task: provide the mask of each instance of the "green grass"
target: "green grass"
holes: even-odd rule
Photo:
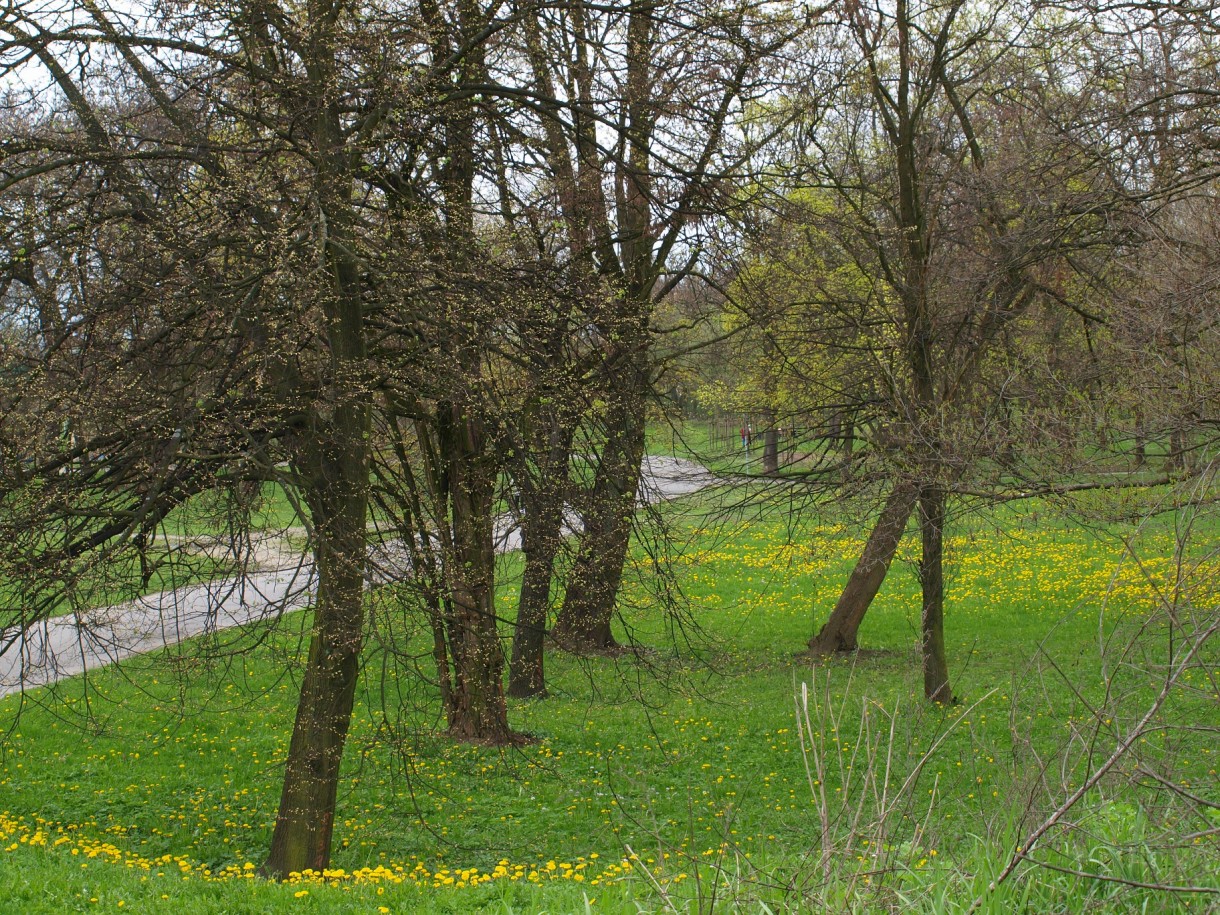
[[[242,518],[242,525],[253,531],[282,531],[303,524],[295,506],[300,503],[279,483],[269,482],[262,484],[256,499],[248,501],[236,489],[218,488],[200,493],[171,512],[162,523],[160,534],[176,537],[202,537],[223,536],[229,534],[230,518]]]
[[[907,543],[860,635],[867,654],[814,667],[794,656],[833,603],[864,532],[828,517],[792,516],[776,507],[734,520],[691,513],[671,504],[661,510],[674,529],[671,570],[687,601],[668,617],[656,612],[658,569],[641,550],[625,598],[625,623],[650,651],[641,658],[581,660],[548,655],[551,699],[511,706],[511,723],[539,740],[512,751],[454,744],[441,737],[436,693],[409,664],[392,665],[371,645],[340,790],[334,866],[347,874],[378,866],[411,878],[275,886],[238,877],[260,861],[269,840],[294,707],[307,615],[297,614],[242,656],[176,664],[147,657],[60,688],[52,700],[33,695],[5,738],[0,765],[0,901],[18,911],[128,910],[238,911],[585,911],[650,911],[728,898],[748,912],[830,903],[843,909],[963,910],[1029,825],[1085,777],[1090,735],[1104,748],[1156,692],[1155,665],[1168,639],[1156,599],[1187,583],[1176,604],[1183,616],[1215,605],[1214,570],[1207,565],[1183,583],[1175,573],[1172,517],[1146,528],[1110,524],[1101,539],[1041,512],[1015,508],[958,521],[950,541],[949,655],[959,707],[929,707],[921,700],[916,655],[919,604],[912,543]],[[1088,798],[1085,827],[1056,840],[1089,868],[1107,867],[1100,827],[1123,832],[1114,841],[1134,845],[1159,795],[1132,792],[1123,770]],[[1208,734],[1168,728],[1150,733],[1140,755],[1195,792],[1217,800],[1217,749]],[[1166,721],[1217,724],[1219,660],[1214,649],[1174,694]],[[989,911],[1050,910],[1050,902],[1078,893],[1079,879],[1041,871],[988,899]],[[890,789],[918,770],[906,801],[879,828],[860,774],[878,771],[878,759],[891,758]],[[796,712],[802,682],[820,699],[810,719],[825,768],[811,785]],[[390,590],[373,598],[427,675],[426,646]],[[1198,866],[1157,851],[1139,857],[1145,877]],[[511,618],[517,558],[506,556],[500,604]],[[1109,899],[1115,885],[1096,880],[1081,904]],[[834,851],[829,879],[817,866],[825,837]],[[472,888],[469,868],[490,876],[500,865],[504,875]],[[0,722],[13,723],[19,699],[0,703]],[[1214,861],[1214,844],[1199,847],[1199,861]],[[1215,524],[1206,523],[1201,540],[1214,543]]]

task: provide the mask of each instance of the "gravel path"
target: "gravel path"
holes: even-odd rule
[[[311,561],[279,544],[264,544],[256,553],[248,574],[144,596],[134,602],[89,610],[78,620],[70,615],[43,621],[10,640],[8,632],[0,632],[0,696],[44,685],[116,662],[127,657],[171,646],[191,637],[276,618],[309,605],[316,585]],[[646,456],[640,499],[652,503],[689,494],[719,482],[710,472],[695,462],[670,457]],[[496,524],[497,550],[503,552],[520,549],[520,530],[512,518],[504,515]],[[369,567],[401,566],[401,549],[390,543],[377,546]],[[579,519],[572,513],[565,524],[569,532],[579,529]]]

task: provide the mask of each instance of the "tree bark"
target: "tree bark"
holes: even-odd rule
[[[1146,465],[1148,456],[1147,452],[1148,434],[1142,408],[1137,404],[1133,411],[1130,435],[1132,446],[1132,453],[1135,459],[1137,468],[1142,468]]]
[[[851,480],[855,438],[855,424],[850,414],[843,414],[841,419],[838,437],[839,441],[842,465],[841,480],[844,485],[848,484]]]
[[[778,475],[779,469],[778,432],[772,419],[764,432],[764,443],[762,459],[762,470],[765,475],[774,476]]]
[[[577,558],[570,573],[564,601],[552,633],[553,640],[564,649],[574,653],[600,653],[617,651],[620,647],[612,634],[611,622],[626,560],[645,444],[644,406],[642,398],[623,394],[618,397],[608,416],[609,433],[583,518],[585,527]]]
[[[947,703],[953,701],[947,666],[944,638],[944,605],[943,538],[945,515],[945,492],[938,488],[927,488],[919,496],[919,511],[922,541],[920,576],[922,595],[922,652],[925,696],[928,700]]]
[[[1181,472],[1189,469],[1188,450],[1188,437],[1180,422],[1170,430],[1169,447],[1166,455],[1165,464],[1166,470],[1173,472]]]
[[[448,590],[447,625],[453,677],[446,710],[449,733],[455,738],[500,745],[511,742],[514,736],[508,725],[506,703],[502,684],[504,660],[494,603],[494,474],[486,457],[486,444],[479,421],[461,406],[448,406],[450,423],[442,423],[440,440],[445,462],[445,480],[450,508],[450,545],[446,571]]]
[[[555,562],[563,537],[564,512],[571,490],[569,482],[573,438],[582,412],[583,399],[579,395],[580,378],[575,373],[567,347],[571,317],[567,309],[551,316],[549,326],[540,322],[524,322],[519,332],[529,349],[546,368],[538,373],[536,385],[520,415],[521,446],[511,445],[506,449],[520,456],[511,473],[520,495],[522,546],[524,565],[510,661],[508,694],[515,698],[538,698],[546,695],[543,652],[550,606]]]
[[[261,872],[278,880],[307,869],[320,870],[329,865],[340,766],[354,702],[364,630],[363,600],[368,484],[367,448],[364,437],[368,414],[366,406],[353,404],[339,408],[336,424],[337,445],[305,444],[306,495],[315,526],[318,587],[308,658],[286,764],[282,794],[269,853]]]
[[[563,500],[540,498],[527,502],[522,525],[522,545],[525,561],[510,661],[508,695],[514,698],[540,698],[546,695],[544,664],[544,646],[554,564],[562,534]]]
[[[555,561],[563,535],[564,511],[569,488],[567,482],[574,425],[554,416],[546,425],[547,433],[543,457],[536,469],[538,475],[523,486],[522,549],[525,561],[509,669],[509,695],[515,698],[539,698],[545,696],[544,649]]]
[[[856,651],[857,647],[857,633],[869,606],[880,589],[917,501],[918,489],[910,482],[900,482],[892,489],[873,530],[830,617],[808,644],[809,651],[814,654]]]

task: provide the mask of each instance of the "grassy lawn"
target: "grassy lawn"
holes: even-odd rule
[[[843,910],[966,911],[1029,828],[1073,790],[1157,693],[1159,660],[1191,614],[1216,606],[1214,557],[1195,552],[1189,576],[1175,560],[1175,516],[1141,528],[1113,521],[1092,533],[1026,507],[959,519],[950,538],[948,649],[958,706],[928,707],[919,696],[916,542],[907,542],[862,630],[860,657],[812,665],[794,656],[832,604],[860,545],[864,527],[777,506],[731,517],[706,514],[716,498],[663,507],[672,544],[659,564],[641,547],[625,600],[624,632],[650,649],[639,656],[585,661],[548,655],[551,698],[511,706],[511,721],[538,740],[510,751],[454,744],[442,738],[425,645],[408,620],[398,622],[400,641],[418,648],[417,669],[370,646],[339,801],[334,875],[282,886],[251,879],[269,840],[295,704],[306,614],[294,614],[245,656],[178,666],[148,658],[60,687],[55,701],[0,702],[5,732],[0,770],[0,896],[13,911],[572,911],[707,910],[710,904],[761,912],[836,904]],[[1075,899],[1062,910],[1136,910],[1144,897],[1104,880],[1128,867],[1132,877],[1156,883],[1172,864],[1215,881],[1215,833],[1196,843],[1197,862],[1155,847],[1153,814],[1184,817],[1180,832],[1204,831],[1184,810],[1130,787],[1132,761],[1117,768],[1072,814],[1075,831],[1057,835],[1053,855],[1075,849],[1097,880],[1039,871],[988,898],[982,911],[1045,911],[1055,899]],[[1136,757],[1194,793],[1218,801],[1215,734],[1167,727],[1149,731]],[[1219,659],[1214,645],[1174,690],[1160,720],[1217,727]],[[1204,911],[1214,897],[1147,895],[1152,910]],[[685,597],[665,615],[657,610],[656,585],[672,577]],[[502,607],[511,619],[518,560],[506,556]],[[393,591],[372,597],[387,620],[402,616]],[[1216,525],[1206,522],[1195,542],[1215,544]],[[1140,849],[1131,857],[1105,858],[1110,845]],[[1183,625],[1170,631],[1166,608],[1172,605]]]

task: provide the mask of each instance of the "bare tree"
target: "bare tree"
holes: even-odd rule
[[[611,8],[565,6],[546,11],[523,33],[522,53],[543,103],[557,108],[553,116],[541,116],[536,129],[542,166],[562,225],[561,249],[606,290],[588,313],[583,331],[597,358],[589,370],[592,386],[605,392],[599,414],[589,426],[597,430],[596,461],[581,511],[584,530],[552,636],[563,647],[578,652],[615,650],[611,622],[623,572],[644,449],[646,406],[655,374],[655,306],[685,277],[699,270],[704,236],[710,220],[730,205],[732,188],[747,161],[734,128],[752,99],[761,97],[769,83],[768,56],[776,54],[804,24],[781,16],[765,17],[745,8],[728,13],[685,3],[643,4],[634,2]]]
[[[819,196],[806,217],[832,248],[838,270],[813,275],[808,307],[839,335],[822,337],[829,347],[843,347],[842,327],[851,328],[850,345],[871,359],[873,401],[860,403],[861,430],[873,468],[889,481],[889,491],[859,560],[829,618],[808,644],[813,653],[856,650],[859,627],[914,513],[921,529],[923,556],[920,566],[925,693],[933,700],[951,698],[943,638],[944,582],[942,567],[947,498],[993,474],[995,392],[1004,390],[1006,367],[1032,311],[1047,304],[1073,309],[1072,282],[1086,288],[1097,267],[1092,252],[1111,248],[1123,230],[1123,191],[1088,145],[1062,125],[1076,123],[1089,95],[1053,91],[1057,60],[1030,50],[1026,11],[1010,4],[978,12],[958,3],[924,7],[900,2],[896,7],[859,5],[844,8],[838,32],[842,70],[833,76],[834,100],[808,129],[807,170],[800,179]],[[850,269],[855,282],[843,282],[842,269]]]

